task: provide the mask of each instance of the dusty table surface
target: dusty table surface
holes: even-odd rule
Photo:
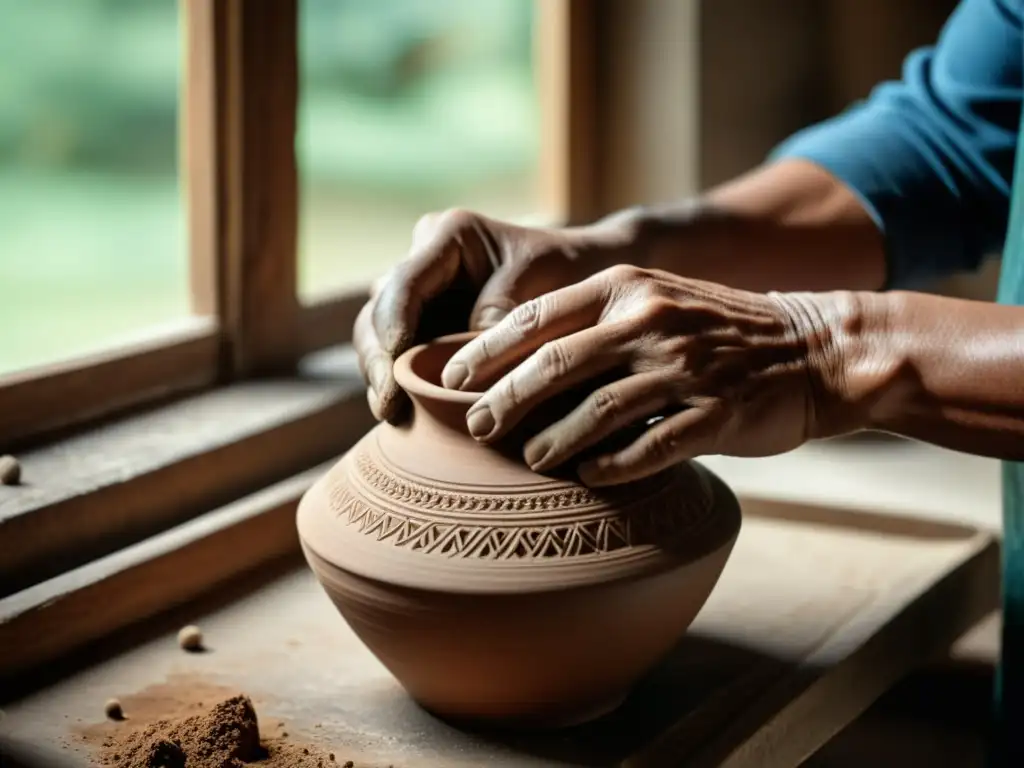
[[[744,527],[725,573],[687,637],[614,714],[596,723],[555,734],[523,736],[471,733],[436,719],[416,706],[342,621],[310,574],[300,567],[213,611],[186,617],[202,626],[210,652],[191,655],[180,650],[171,631],[9,704],[0,726],[0,742],[24,756],[27,765],[88,765],[94,752],[79,736],[130,726],[103,722],[103,701],[118,696],[127,712],[173,712],[240,691],[252,696],[265,729],[287,730],[292,741],[325,747],[357,766],[607,766],[716,765],[769,767],[796,765],[857,716],[895,680],[923,658],[942,651],[995,606],[998,557],[991,535],[965,527],[746,501]]]
[[[1001,464],[998,460],[960,453],[927,444],[886,435],[867,433],[844,438],[811,442],[793,451],[776,456],[752,459],[721,456],[703,457],[701,462],[724,478],[736,494],[771,498],[780,501],[847,506],[859,509],[886,511],[914,518],[953,521],[995,531],[1001,530]]]

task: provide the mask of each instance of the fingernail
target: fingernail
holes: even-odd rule
[[[552,445],[546,440],[534,440],[527,443],[524,449],[524,459],[528,466],[534,471],[540,471],[547,468],[545,465],[545,461],[551,452]]]
[[[469,372],[467,366],[459,362],[449,362],[442,372],[442,384],[449,389],[459,389],[469,376]]]
[[[385,362],[379,358],[375,358],[370,364],[367,371],[370,385],[378,393],[382,392],[386,388],[388,373],[388,368]]]
[[[470,434],[475,438],[480,439],[484,438],[491,434],[495,429],[496,423],[491,410],[485,406],[482,406],[470,411],[467,416],[467,423]]]
[[[496,307],[488,307],[480,312],[477,322],[480,329],[490,328],[500,322],[508,313],[507,311]]]

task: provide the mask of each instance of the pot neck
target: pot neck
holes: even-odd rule
[[[453,433],[471,440],[468,430],[466,419],[469,408],[478,398],[468,402],[453,401],[445,398],[433,397],[419,393],[409,393],[413,404],[412,424],[419,428]]]
[[[483,394],[478,392],[466,392],[448,389],[440,384],[442,370],[452,355],[476,334],[466,333],[441,338],[426,344],[411,349],[399,357],[394,366],[394,375],[397,383],[411,398],[413,405],[413,423],[420,427],[452,433],[469,438],[466,417],[468,410]]]

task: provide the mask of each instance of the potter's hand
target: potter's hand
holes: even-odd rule
[[[621,250],[621,238],[608,226],[554,230],[527,228],[493,220],[467,211],[453,210],[423,217],[415,227],[410,255],[375,284],[371,298],[358,315],[354,330],[354,343],[368,388],[368,400],[376,419],[396,420],[402,411],[403,395],[392,375],[393,360],[413,344],[450,332],[491,327],[522,302],[581,279],[610,264]]]
[[[523,452],[527,463],[536,471],[548,471],[609,435],[660,415],[664,416],[623,449],[586,460],[578,469],[582,481],[591,486],[616,484],[649,475],[676,462],[702,454],[761,456],[787,451],[809,439],[845,431],[853,408],[844,404],[843,361],[833,340],[844,333],[843,320],[852,294],[761,294],[678,277],[665,272],[615,266],[576,284],[530,300],[457,352],[442,371],[444,385],[469,391],[488,389],[466,416],[471,434],[487,443],[503,435],[540,402],[598,376],[614,375],[610,383],[593,391],[571,413],[529,439]]]

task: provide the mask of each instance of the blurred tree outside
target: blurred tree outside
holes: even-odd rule
[[[495,216],[518,217],[537,213],[537,162],[540,130],[532,51],[533,0],[301,0],[300,37],[302,91],[298,145],[301,174],[300,292],[307,297],[342,286],[367,282],[406,254],[415,220],[424,213],[454,206],[469,207]]]
[[[0,373],[56,359],[188,314],[185,220],[177,169],[178,99],[183,50],[178,4],[172,0],[0,0],[0,203]],[[297,146],[302,177],[300,263],[303,295],[370,279],[404,254],[415,218],[429,210],[460,204],[505,217],[534,213],[538,120],[532,61],[532,0],[300,0],[302,88]]]
[[[0,0],[0,185],[0,372],[48,361],[89,348],[112,337],[187,314],[188,305],[184,223],[176,176],[178,89],[181,47],[176,3],[157,0]]]

